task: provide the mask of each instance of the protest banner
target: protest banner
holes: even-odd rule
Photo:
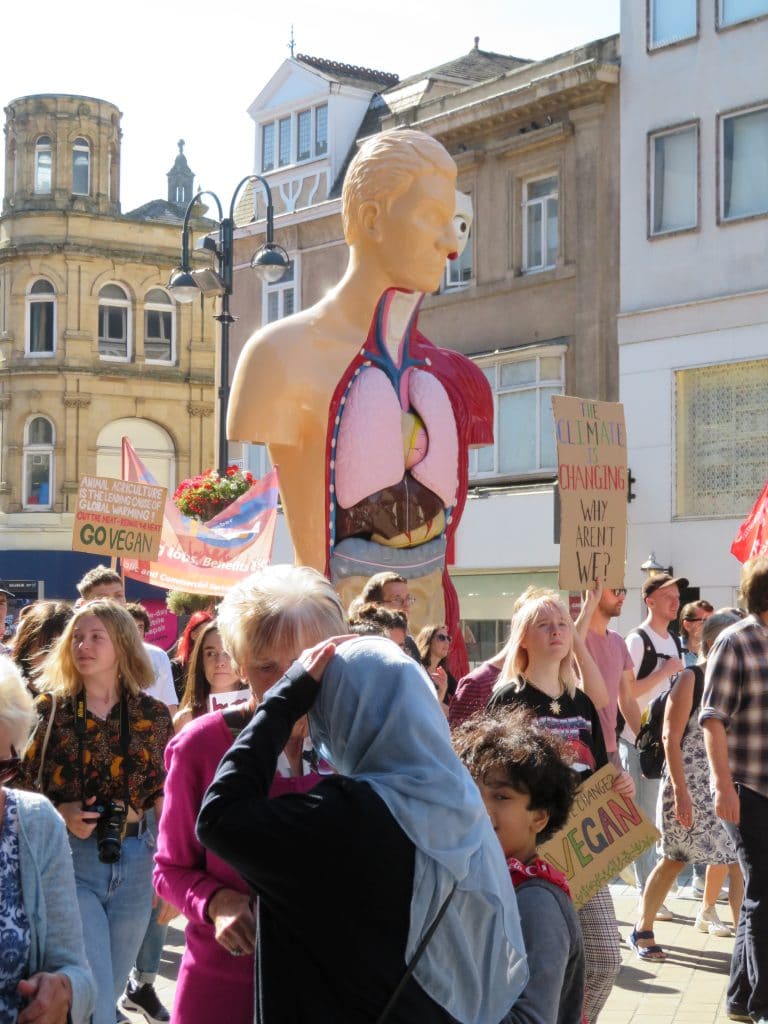
[[[627,446],[623,407],[620,403],[599,402],[568,396],[552,396],[558,459],[558,482],[560,505],[560,550],[559,585],[561,589],[575,591],[587,589],[598,578],[610,587],[624,587],[627,516]]]
[[[566,876],[576,908],[580,908],[604,885],[616,877],[618,873],[658,839],[659,833],[630,798],[616,793],[612,788],[616,772],[612,765],[606,765],[586,780],[579,789],[571,814],[565,826],[553,837],[538,848],[538,854]]]
[[[104,477],[86,476],[80,481],[77,506],[73,523],[72,550],[98,555],[109,555],[119,557],[131,556],[151,560],[158,556],[167,489],[149,482],[131,482]]]
[[[277,471],[273,469],[228,507],[207,523],[202,523],[182,514],[171,500],[166,500],[159,549],[155,557],[125,557],[122,562],[123,573],[128,578],[143,581],[167,590],[176,589],[196,594],[217,596],[225,594],[230,587],[270,563],[277,513],[278,486]],[[123,437],[123,477],[127,480],[153,483],[154,479],[127,439]]]
[[[241,689],[239,690],[215,693],[211,692],[208,697],[208,712],[223,710],[230,707],[248,703],[251,697],[251,693],[250,689]]]
[[[747,517],[741,525],[731,546],[730,551],[741,563],[765,553],[768,548],[768,481]]]

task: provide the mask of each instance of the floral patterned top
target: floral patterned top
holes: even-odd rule
[[[31,944],[30,927],[23,904],[20,869],[18,823],[16,800],[12,790],[5,789],[5,808],[0,835],[0,1024],[15,1024],[21,1005],[21,999],[16,991],[19,981],[26,977]]]
[[[130,805],[139,812],[149,808],[162,793],[165,777],[164,750],[173,733],[170,714],[164,704],[142,692],[137,696],[127,696],[130,731],[126,773],[120,733],[121,704],[117,701],[104,721],[87,711],[82,770],[80,763],[78,740],[75,731],[74,699],[57,698],[53,725],[45,754],[42,784],[42,792],[55,804],[79,800],[96,795],[122,802],[125,795],[124,774],[127,774]],[[25,752],[17,785],[22,788],[35,790],[42,748],[51,712],[52,696],[45,693],[37,697],[35,705],[39,720],[32,739]]]

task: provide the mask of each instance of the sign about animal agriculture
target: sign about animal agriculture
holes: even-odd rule
[[[558,479],[560,502],[560,550],[559,583],[561,589],[577,591],[589,588],[595,580],[602,579],[608,587],[624,587],[627,519],[627,444],[623,404],[600,402],[568,396],[553,396],[552,400],[558,460]]]
[[[578,792],[570,817],[562,830],[538,848],[539,855],[566,875],[576,909],[580,908],[604,885],[616,877],[618,873],[658,839],[659,833],[630,798],[617,794],[612,787],[616,772],[612,765],[606,765],[583,783]]]
[[[160,542],[167,488],[146,483],[91,476],[85,476],[80,482],[77,507],[73,523],[72,550],[93,554],[146,559],[150,561],[157,558]]]

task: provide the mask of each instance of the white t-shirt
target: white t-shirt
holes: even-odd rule
[[[648,618],[642,623],[641,628],[645,631],[658,654],[668,656],[657,658],[656,664],[651,671],[656,671],[668,658],[679,658],[678,649],[673,635],[668,633],[666,637],[660,635],[650,627]],[[626,641],[636,677],[643,659],[645,649],[642,637],[636,632],[632,632],[626,637]],[[661,682],[651,690],[641,695],[636,694],[641,715],[651,700],[669,686],[669,678]],[[621,735],[626,742],[634,744],[635,734],[626,724]]]
[[[145,651],[151,662],[154,674],[154,682],[144,691],[149,695],[169,706],[178,706],[178,698],[175,690],[169,658],[165,651],[154,645],[144,642]]]

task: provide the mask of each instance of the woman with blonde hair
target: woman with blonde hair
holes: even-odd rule
[[[41,695],[34,701],[39,720],[22,762],[21,784],[46,794],[66,822],[75,871],[77,896],[88,959],[95,978],[97,993],[93,1024],[114,1024],[116,999],[122,994],[149,920],[152,906],[152,850],[146,828],[145,811],[151,807],[161,815],[164,777],[163,753],[173,727],[166,706],[143,692],[153,682],[153,672],[132,616],[113,600],[97,599],[76,610],[51,655],[40,678]]]
[[[537,717],[546,728],[566,739],[572,754],[572,768],[582,780],[609,763],[597,709],[593,702],[577,684],[574,661],[582,679],[597,670],[565,607],[555,594],[543,593],[525,600],[515,613],[506,655],[488,709],[504,706],[525,707]],[[616,918],[609,890],[605,885],[579,910],[585,953],[586,979],[584,1012],[588,1024],[594,1024],[608,997],[621,965]],[[613,782],[616,793],[633,796],[634,787],[628,773],[620,773]]]

